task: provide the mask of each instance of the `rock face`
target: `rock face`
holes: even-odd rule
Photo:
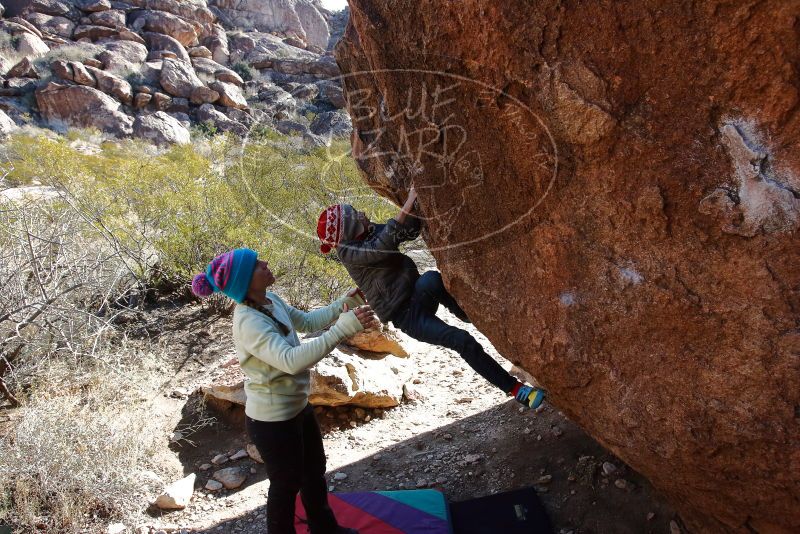
[[[327,21],[315,3],[310,0],[272,0],[268,2],[261,0],[212,0],[211,4],[218,8],[228,24],[246,29],[253,29],[266,32],[279,31],[296,35],[309,44],[317,46],[323,49],[327,48],[330,31]]]
[[[343,105],[338,66],[327,49],[330,35],[342,34],[347,13],[334,15],[321,7],[317,0],[224,0],[210,7],[207,0],[188,2],[172,0],[10,0],[5,19],[0,8],[0,32],[9,36],[0,47],[0,92],[6,110],[14,108],[12,119],[21,126],[31,122],[39,126],[62,123],[78,126],[88,124],[87,115],[77,108],[60,106],[59,121],[54,122],[52,105],[45,114],[35,107],[30,96],[34,91],[43,92],[53,76],[67,86],[75,84],[99,90],[123,105],[115,110],[124,115],[119,132],[126,136],[134,117],[160,112],[185,114],[190,125],[210,122],[215,128],[200,129],[206,135],[225,132],[244,137],[254,126],[274,128],[277,121],[323,114]],[[315,137],[324,145],[332,135],[347,135],[345,123],[328,121],[328,131]],[[152,128],[137,128],[132,135],[153,134]],[[292,134],[300,140],[309,134],[306,129]],[[111,134],[113,129],[104,124],[98,127]]]
[[[689,527],[696,532],[800,532],[800,185],[800,120],[798,102],[800,39],[794,28],[800,7],[792,3],[750,5],[749,10],[716,0],[686,6],[679,1],[617,3],[614,10],[598,0],[578,3],[470,0],[463,2],[350,0],[351,20],[337,51],[354,128],[354,152],[367,182],[399,203],[413,180],[427,227],[424,234],[451,292],[501,353],[530,372],[549,392],[549,400],[673,500]]]

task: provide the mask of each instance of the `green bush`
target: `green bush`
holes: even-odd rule
[[[362,182],[345,141],[308,153],[285,142],[276,141],[273,135],[243,144],[225,134],[190,146],[176,146],[160,153],[152,153],[152,147],[140,142],[105,143],[97,154],[79,151],[74,140],[32,138],[17,134],[9,142],[15,170],[7,178],[23,184],[35,180],[67,190],[84,211],[140,257],[138,274],[149,284],[165,289],[186,288],[191,275],[200,271],[213,256],[232,247],[248,247],[257,250],[274,268],[278,287],[294,305],[306,307],[332,299],[352,284],[340,263],[319,253],[315,229],[318,215],[325,206],[338,202],[352,202],[376,220],[386,220],[396,209]],[[151,261],[149,253],[153,253],[159,260]]]
[[[254,79],[258,76],[258,72],[251,66],[245,62],[241,61],[234,63],[230,68],[235,72],[241,77],[243,81],[250,81]]]

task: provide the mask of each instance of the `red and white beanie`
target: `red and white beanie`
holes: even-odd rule
[[[359,239],[364,235],[366,231],[359,219],[357,211],[350,204],[336,204],[328,207],[319,216],[317,228],[317,234],[322,243],[320,249],[323,254],[328,254],[333,248],[338,247],[340,243]]]
[[[322,243],[320,249],[323,254],[327,254],[338,245],[342,237],[343,221],[343,205],[339,204],[335,204],[328,207],[320,214],[317,227],[317,234]]]

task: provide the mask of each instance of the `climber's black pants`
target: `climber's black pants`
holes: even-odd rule
[[[460,319],[469,322],[468,317],[445,288],[440,273],[435,271],[427,271],[417,281],[407,308],[397,313],[392,319],[394,325],[411,337],[424,342],[445,347],[457,352],[471,368],[488,381],[506,393],[510,392],[516,384],[516,379],[507,373],[482,347],[468,332],[447,324],[435,315],[441,303]]]
[[[309,404],[302,412],[292,419],[279,422],[265,422],[246,418],[247,432],[263,458],[270,483],[267,505],[267,533],[272,534],[295,534],[295,500],[299,491],[307,515],[310,529],[313,534],[331,534],[336,532],[338,527],[334,514],[328,505],[326,481],[324,477],[326,470],[326,461],[321,433],[312,408]]]

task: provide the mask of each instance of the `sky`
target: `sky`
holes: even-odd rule
[[[321,0],[323,7],[332,11],[339,11],[343,9],[347,6],[347,0]]]

